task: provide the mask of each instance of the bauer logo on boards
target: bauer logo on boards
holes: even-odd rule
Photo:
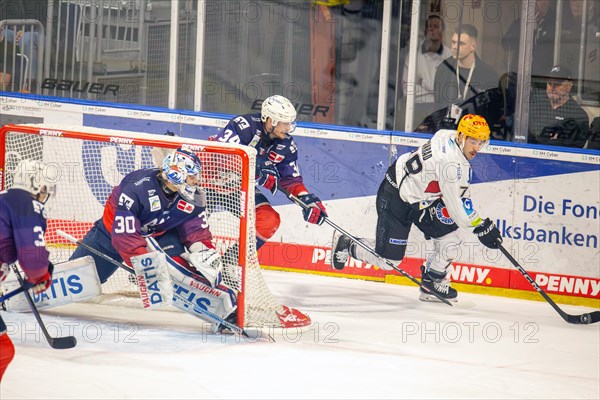
[[[39,133],[42,135],[48,136],[52,136],[59,137],[63,135],[63,133],[62,131],[52,130],[40,129]]]

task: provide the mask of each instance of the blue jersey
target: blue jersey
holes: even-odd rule
[[[263,124],[261,120],[260,114],[245,114],[233,118],[213,139],[217,141],[239,144],[254,147],[257,151],[257,168],[267,160],[274,164],[280,175],[281,179],[280,183],[285,189],[294,194],[305,189],[297,162],[298,160],[298,154],[297,147],[292,137],[288,135],[285,139],[270,139],[264,130]]]
[[[48,272],[49,254],[45,247],[44,236],[46,229],[46,219],[44,213],[44,205],[33,198],[29,192],[21,189],[11,189],[0,194],[0,263],[12,264],[17,261],[31,282],[36,282]]]
[[[208,226],[205,207],[185,200],[177,194],[167,197],[161,186],[157,176],[162,172],[158,169],[145,169],[135,171],[125,176],[119,185],[114,188],[106,203],[102,221],[107,231],[111,233],[111,243],[125,261],[130,265],[130,257],[147,253],[145,236],[158,236],[171,229],[176,228],[182,243],[188,247],[193,243],[200,242],[212,248],[211,235]]]

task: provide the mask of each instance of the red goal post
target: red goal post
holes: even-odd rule
[[[308,325],[311,319],[298,311],[279,304],[268,288],[261,273],[256,252],[254,195],[255,188],[254,177],[256,150],[250,147],[178,137],[76,126],[61,126],[43,124],[7,125],[0,129],[0,182],[2,191],[12,186],[12,174],[21,159],[31,159],[44,162],[47,168],[55,168],[58,173],[56,198],[48,206],[48,226],[45,238],[53,262],[66,261],[75,247],[55,233],[58,228],[81,240],[94,223],[101,217],[105,202],[113,188],[128,173],[141,168],[160,168],[164,156],[171,150],[181,147],[197,153],[203,164],[201,186],[206,190],[208,220],[216,247],[223,256],[227,249],[237,246],[237,266],[230,267],[235,270],[230,276],[231,282],[224,282],[238,291],[238,325],[242,327],[254,326],[295,327]],[[103,291],[112,300],[129,297],[137,291],[124,272],[120,270],[103,285]]]

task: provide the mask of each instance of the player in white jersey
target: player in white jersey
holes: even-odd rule
[[[440,130],[426,143],[412,152],[401,155],[387,171],[377,193],[376,204],[378,219],[374,246],[379,258],[359,246],[348,236],[336,234],[333,243],[332,266],[337,269],[343,269],[349,256],[386,269],[391,269],[382,258],[387,259],[396,265],[404,258],[410,230],[413,224],[421,230],[427,239],[433,240],[435,248],[421,268],[422,275],[420,300],[439,300],[427,292],[434,291],[443,298],[452,301],[457,301],[457,291],[450,287],[449,270],[452,262],[458,253],[456,247],[462,242],[457,232],[458,227],[472,231],[484,245],[490,248],[498,248],[498,243],[502,241],[500,232],[489,218],[482,219],[475,209],[470,197],[471,166],[470,161],[489,143],[490,129],[484,118],[470,113],[460,120],[457,130]],[[369,243],[366,239],[360,240]]]

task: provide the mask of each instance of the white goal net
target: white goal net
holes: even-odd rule
[[[238,273],[230,274],[226,284],[238,291],[238,325],[243,327],[254,326],[296,327],[310,324],[310,319],[299,311],[279,304],[266,285],[261,272],[256,252],[254,192],[255,148],[177,137],[108,130],[78,126],[52,126],[41,124],[26,125],[7,125],[0,130],[0,166],[2,189],[9,189],[12,184],[12,173],[21,160],[30,159],[44,162],[47,168],[55,168],[58,172],[56,198],[51,201],[47,210],[48,224],[45,239],[53,263],[66,261],[75,249],[74,245],[57,234],[57,228],[81,240],[96,221],[101,218],[106,201],[113,188],[129,173],[138,169],[159,167],[165,154],[180,146],[197,153],[202,163],[202,186],[206,192],[208,219],[215,246],[223,256],[227,254],[226,264],[234,267]],[[124,270],[120,269],[102,286],[103,294],[109,302],[118,302],[137,295],[137,289]]]

